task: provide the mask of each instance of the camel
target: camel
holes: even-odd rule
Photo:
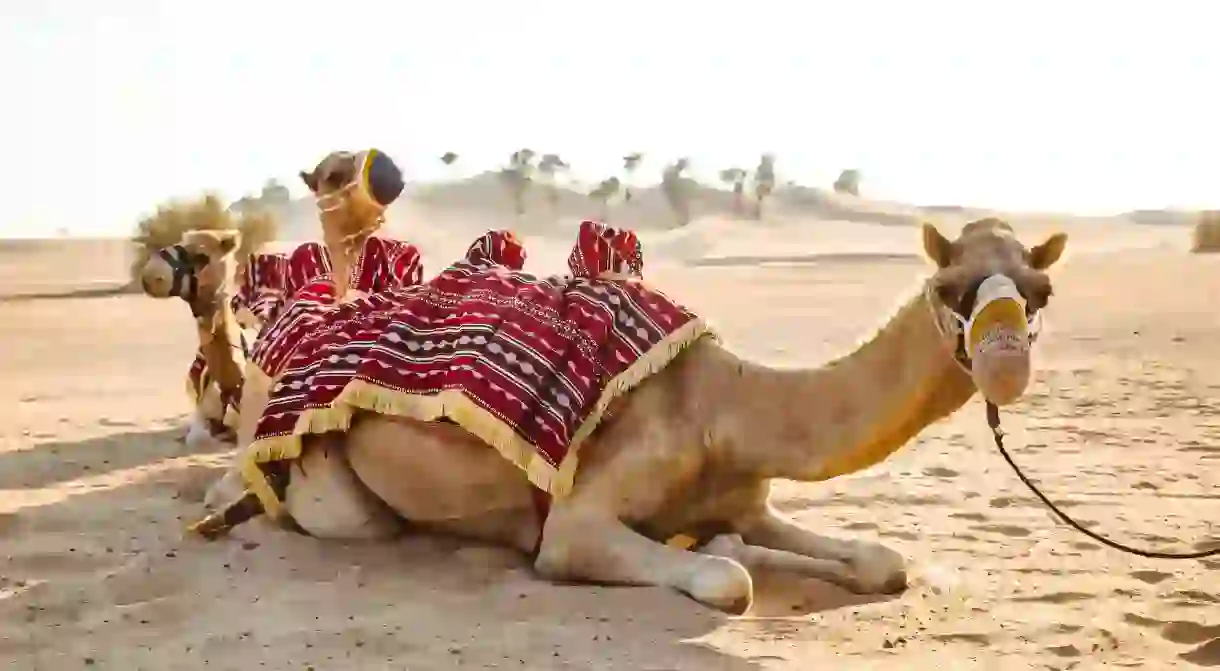
[[[929,223],[922,226],[923,250],[936,268],[889,321],[854,351],[814,369],[780,369],[749,360],[731,351],[704,329],[697,330],[666,362],[624,389],[580,447],[579,465],[567,488],[555,487],[549,506],[540,506],[531,480],[484,439],[456,423],[365,410],[301,443],[301,453],[290,464],[280,512],[268,515],[319,539],[388,539],[402,533],[404,519],[416,530],[506,546],[531,555],[536,573],[551,580],[670,587],[710,607],[733,613],[746,612],[753,599],[752,570],[780,570],[829,581],[859,593],[890,593],[906,588],[906,567],[902,555],[879,543],[821,535],[797,525],[768,504],[774,478],[816,483],[880,463],[931,424],[957,411],[978,391],[999,407],[1019,400],[1030,380],[1031,324],[1053,293],[1047,270],[1062,257],[1068,237],[1060,232],[1027,249],[1003,220],[987,219],[969,223],[953,241]],[[240,489],[242,462],[249,463],[250,440],[268,394],[244,396],[238,462],[209,494],[210,501],[231,501],[228,512],[255,499]],[[216,514],[194,527],[207,537],[216,537]]]
[[[188,303],[195,321],[199,342],[197,357],[188,375],[187,388],[196,408],[186,438],[187,447],[195,447],[210,438],[235,443],[237,418],[233,415],[238,409],[243,384],[246,359],[243,329],[236,316],[230,295],[236,271],[235,253],[241,242],[241,232],[235,229],[185,231],[178,244],[153,252],[138,273],[144,293],[155,298],[179,298]]]

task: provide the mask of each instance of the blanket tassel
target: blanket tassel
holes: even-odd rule
[[[257,496],[248,490],[241,498],[224,509],[210,515],[188,527],[188,532],[197,534],[207,540],[215,540],[226,534],[233,528],[262,514],[264,509]]]

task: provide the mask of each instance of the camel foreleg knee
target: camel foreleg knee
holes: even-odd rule
[[[542,576],[557,580],[568,580],[607,584],[663,586],[673,588],[713,608],[737,614],[745,612],[752,602],[753,588],[750,574],[740,563],[730,558],[699,554],[658,543],[635,532],[616,519],[597,516],[577,516],[555,509],[548,518],[535,567]]]

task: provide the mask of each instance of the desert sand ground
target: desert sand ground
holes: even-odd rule
[[[830,533],[882,540],[910,557],[914,586],[894,598],[859,597],[819,582],[764,575],[753,611],[729,618],[664,589],[554,585],[534,579],[523,557],[420,536],[381,546],[338,545],[247,524],[228,540],[210,544],[182,537],[185,524],[198,516],[203,488],[224,467],[226,451],[187,455],[180,441],[188,408],[182,380],[191,356],[193,334],[184,305],[136,296],[30,297],[98,286],[93,280],[121,278],[124,252],[115,243],[0,244],[0,523],[0,659],[5,669],[495,669],[1006,669],[1185,668],[1220,666],[1220,561],[1149,561],[1105,550],[1053,521],[994,453],[977,399],[873,470],[826,484],[782,483],[775,503],[804,524]],[[1064,225],[1073,236],[1037,350],[1037,379],[1026,399],[1004,416],[1015,457],[1073,514],[1131,543],[1187,550],[1220,537],[1220,309],[1220,257],[1187,255],[1185,229],[1095,222]],[[811,366],[848,348],[879,324],[928,269],[917,257],[916,229],[799,221],[768,225],[720,221],[646,238],[652,280],[716,321],[730,346],[760,358]],[[417,227],[430,269],[454,259],[480,226],[462,230]],[[531,239],[530,269],[557,270],[571,239]],[[825,254],[798,264],[766,264],[761,257]]]

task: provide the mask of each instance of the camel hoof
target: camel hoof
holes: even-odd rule
[[[687,594],[696,600],[715,609],[734,615],[741,615],[748,611],[752,604],[753,594],[752,580],[748,571],[739,563],[731,559],[709,556],[706,563],[701,566],[691,582]]]
[[[853,591],[863,594],[894,594],[904,591],[908,585],[908,581],[904,557],[899,553],[883,545],[861,544],[858,552],[850,563],[856,578]]]
[[[236,443],[237,437],[235,431],[220,420],[207,419],[207,429],[210,436],[213,440],[224,443]]]
[[[184,446],[190,451],[201,451],[211,441],[212,437],[205,422],[194,416],[183,439]]]

